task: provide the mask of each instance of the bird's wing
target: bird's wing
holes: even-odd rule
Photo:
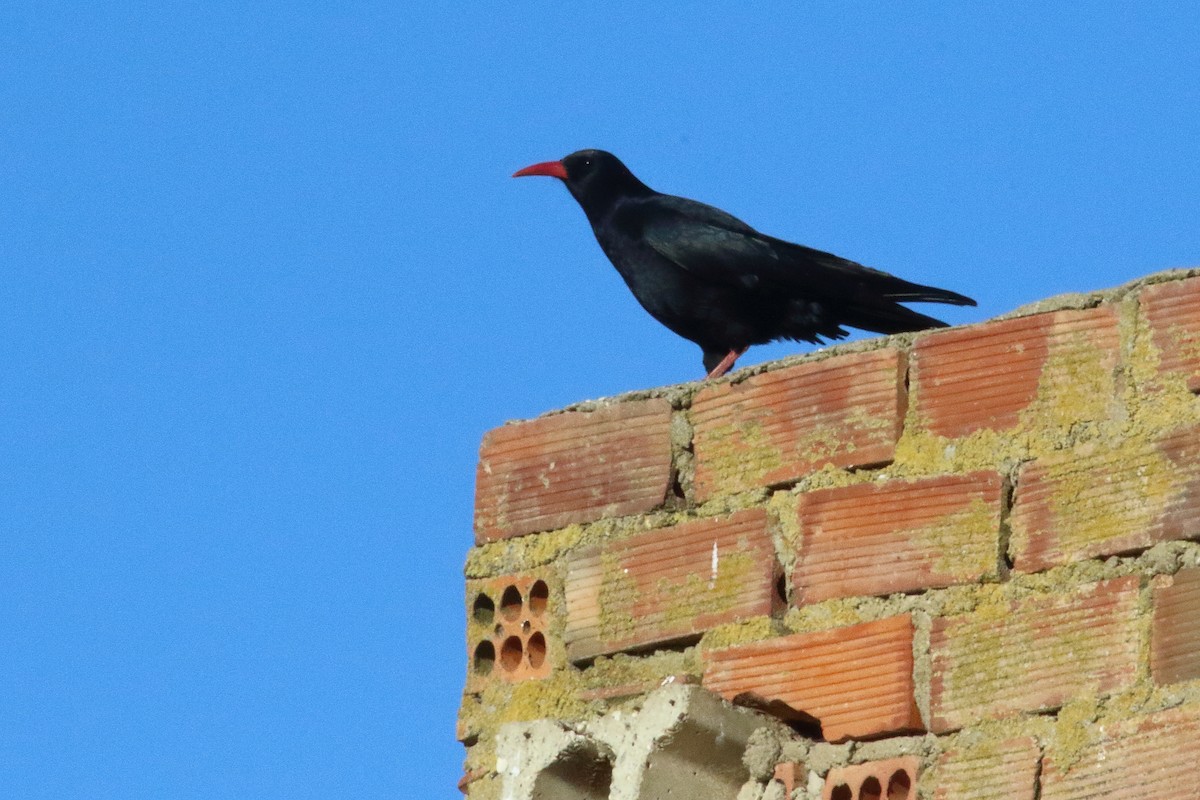
[[[779,256],[771,242],[737,218],[711,206],[680,198],[659,195],[654,202],[638,208],[641,239],[655,251],[689,273],[709,282],[753,288],[771,271],[778,269]]]
[[[877,305],[880,300],[896,302],[933,302],[960,305],[976,305],[970,298],[945,290],[913,283],[893,275],[826,252],[761,234],[735,217],[717,208],[683,198],[661,195],[638,209],[643,241],[660,254],[688,272],[711,282],[748,288],[777,288],[800,293],[811,298]]]

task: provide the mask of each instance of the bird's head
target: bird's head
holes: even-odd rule
[[[637,179],[617,157],[603,150],[589,149],[575,152],[557,161],[550,161],[533,164],[514,173],[512,177],[535,176],[548,176],[561,179],[571,193],[589,215],[600,211],[619,198],[649,191],[641,181]]]

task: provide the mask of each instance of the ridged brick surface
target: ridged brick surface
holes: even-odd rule
[[[974,581],[997,572],[1003,479],[997,472],[981,472],[958,476],[945,476],[913,481],[891,481],[808,492],[800,496],[798,511],[801,536],[793,577],[794,601],[797,605],[838,597],[912,591]]]
[[[1149,326],[1158,357],[1157,367],[1159,374],[1179,376],[1190,391],[1200,390],[1200,277],[1150,286],[1143,289],[1139,296],[1140,306]]]
[[[898,350],[885,349],[866,353],[844,355],[764,373],[737,384],[723,383],[700,390],[692,405],[695,460],[694,494],[700,502],[716,495],[791,482],[829,463],[842,468],[884,463],[891,459],[901,430],[906,401],[904,386],[905,358]]]
[[[1113,372],[1118,363],[1119,343],[1115,309],[1106,306],[1080,311],[1057,311],[929,334],[918,339],[914,347],[912,378],[917,416],[930,431],[944,437],[961,437],[980,429],[1007,430],[1017,426],[1025,414],[1036,414],[1040,425],[1055,424],[1066,426],[1083,420],[1107,417],[1115,392]]]
[[[1030,597],[1019,601],[983,606],[968,614],[935,618],[932,627],[931,730],[941,733],[989,718],[1053,708],[1084,692],[1110,692],[1133,683],[1141,641],[1137,615],[1138,580],[1136,576],[1103,582],[1068,593]]]
[[[824,738],[830,741],[877,736],[888,733],[924,730],[914,699],[912,639],[914,630],[910,616],[903,615],[821,632],[797,634],[707,652],[703,685],[731,700],[742,693],[751,693],[767,701],[779,701],[820,721]]]
[[[1011,547],[1015,570],[1030,572],[1091,557],[1142,550],[1158,542],[1200,536],[1200,445],[1200,428],[1188,428],[1158,441],[1133,440],[1114,448],[1086,446],[1032,462],[1020,470],[1011,519]]]
[[[1161,578],[1153,593],[1154,602],[1151,647],[1151,672],[1156,682],[1161,685],[1200,678],[1200,568],[1183,569],[1172,577]]]
[[[712,626],[771,613],[775,602],[776,560],[765,510],[747,510],[726,518],[698,520],[583,549],[571,556],[567,566],[566,591],[567,616],[564,637],[569,658],[577,660],[630,648],[638,648],[696,634]]]
[[[1031,800],[1036,796],[1037,776],[1041,751],[1035,739],[1026,736],[1000,741],[987,741],[968,746],[951,749],[940,756],[932,773],[935,800]]]
[[[477,467],[475,525],[477,544],[557,528],[570,524],[647,512],[662,504],[671,480],[670,403],[661,399],[617,403],[594,411],[573,411],[497,428],[485,434]]]
[[[1103,725],[1103,737],[1092,742],[1081,751],[1074,741],[1063,746],[1051,745],[1047,748],[1041,779],[1041,800],[1174,800],[1200,796],[1196,766],[1200,759],[1200,709],[1194,708],[1178,709]]]
[[[919,761],[916,757],[908,756],[869,762],[857,765],[830,769],[822,790],[822,800],[915,800],[917,793],[917,784]]]

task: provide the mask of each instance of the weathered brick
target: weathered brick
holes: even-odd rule
[[[1200,277],[1186,280],[1169,282],[1145,287],[1139,294],[1139,303],[1148,325],[1158,356],[1157,370],[1160,377],[1178,376],[1189,391],[1200,391]]]
[[[698,500],[759,487],[792,482],[823,466],[854,467],[891,461],[902,426],[906,400],[904,385],[905,358],[898,350],[886,349],[871,352],[838,356],[757,375],[737,384],[722,383],[700,390],[693,403],[695,470],[694,492]]]
[[[748,692],[768,702],[778,701],[819,721],[825,739],[834,741],[924,730],[915,701],[912,652],[913,626],[909,615],[903,615],[821,632],[796,634],[707,652],[703,685],[729,699]]]
[[[1037,776],[1041,751],[1033,737],[1016,737],[1002,741],[986,740],[948,750],[939,757],[934,770],[922,778],[922,788],[932,787],[934,800],[959,800],[966,797],[975,800],[1032,800],[1036,796]]]
[[[616,403],[593,411],[574,411],[504,426],[485,434],[477,470],[475,525],[477,544],[604,518],[648,512],[663,503],[671,479],[670,404],[664,399]]]
[[[1151,673],[1156,683],[1165,684],[1200,678],[1200,568],[1184,569],[1175,575],[1160,577],[1153,593],[1154,603],[1151,645]]]
[[[1198,796],[1196,765],[1200,758],[1200,708],[1194,705],[1103,725],[1102,736],[1082,747],[1074,740],[1048,746],[1041,776],[1041,800],[1170,800]]]
[[[1132,439],[1114,448],[1092,444],[1036,460],[1022,468],[1017,483],[1011,520],[1012,534],[1010,546],[1015,570],[1029,572],[1093,557],[1137,551],[1161,541],[1200,537],[1200,428],[1190,427],[1156,441]]]
[[[582,549],[571,556],[567,567],[566,590],[567,620],[564,634],[569,658],[578,660],[601,654],[661,643],[697,634],[713,626],[771,613],[775,604],[777,565],[766,512],[755,508],[720,519],[697,520]]]
[[[912,756],[905,756],[831,769],[827,775],[821,795],[822,800],[915,800],[917,793],[917,780],[920,760]]]
[[[1051,312],[928,334],[918,339],[914,347],[912,378],[917,417],[934,435],[960,437],[981,429],[1004,431],[1017,427],[1025,416],[1035,417],[1038,425],[1068,426],[1077,422],[1107,418],[1115,395],[1114,371],[1120,359],[1116,312],[1110,305],[1092,309]]]
[[[512,575],[490,579],[467,582],[468,623],[467,636],[469,665],[467,691],[479,691],[488,681],[499,680],[512,683],[550,676],[553,660],[549,657],[550,601],[552,579],[548,573]]]
[[[997,573],[999,561],[999,531],[1004,482],[997,472],[980,472],[959,476],[944,476],[921,480],[865,484],[809,492],[800,496],[798,511],[801,535],[793,577],[796,605],[838,597],[903,592],[973,581]]]
[[[983,605],[964,615],[934,618],[931,634],[932,669],[930,730],[941,733],[985,719],[1057,707],[1075,695],[1090,691],[1107,693],[1129,685],[1135,678],[1140,640],[1137,618],[1138,577],[1133,576],[1090,585],[1061,594],[1032,596],[1021,600]]]

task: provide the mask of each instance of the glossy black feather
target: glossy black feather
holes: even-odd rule
[[[728,352],[775,340],[786,339],[816,343],[846,336],[845,326],[886,334],[944,326],[943,322],[899,305],[915,301],[974,306],[974,300],[953,292],[913,283],[822,251],[767,236],[720,209],[688,199],[658,193],[645,186],[615,156],[600,150],[583,150],[563,158],[566,185],[586,213],[599,244],[642,306],[656,319],[677,334],[701,345],[708,370]]]

